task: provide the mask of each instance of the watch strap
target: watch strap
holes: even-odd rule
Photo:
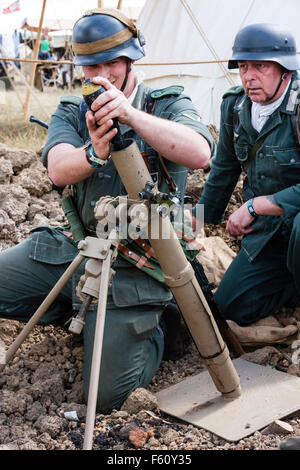
[[[253,207],[253,198],[252,198],[248,200],[248,205],[247,203],[248,210],[251,216],[255,218],[259,216],[258,215],[255,211]]]
[[[95,154],[92,143],[89,143],[85,148],[85,152],[86,158],[88,162],[91,166],[93,168],[100,168],[106,165],[109,157],[106,159],[102,159]]]

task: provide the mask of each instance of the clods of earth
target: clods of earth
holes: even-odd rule
[[[60,327],[37,325],[22,344],[8,364],[1,367],[0,378],[0,450],[82,450],[85,429],[86,405],[84,398],[82,377],[83,351],[82,339]],[[138,389],[130,395],[120,410],[114,410],[108,415],[96,414],[93,449],[104,450],[220,450],[233,449],[238,450],[279,449],[283,442],[287,445],[296,445],[300,438],[300,419],[297,414],[283,419],[237,442],[228,442],[209,432],[166,415],[159,410],[155,393],[186,378],[205,370],[198,353],[189,336],[185,331],[186,355],[177,361],[164,361],[147,389]],[[61,225],[65,220],[61,205],[61,195],[52,185],[40,160],[40,156],[34,152],[8,148],[0,144],[0,251],[15,245],[27,238],[31,229],[40,225]],[[245,358],[256,363],[274,366],[285,372],[300,376],[300,367],[291,361],[291,349],[287,346],[267,346],[262,348],[248,350]],[[7,349],[24,327],[19,321],[0,319],[0,343]],[[196,201],[200,195],[209,171],[196,170],[189,173],[187,193]],[[239,249],[239,242],[225,235],[225,222],[218,227],[205,226],[205,236],[221,236],[236,253]],[[227,216],[242,200],[240,184],[232,196],[227,212]]]

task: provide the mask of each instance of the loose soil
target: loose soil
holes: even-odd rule
[[[82,375],[83,353],[82,339],[59,327],[37,325],[0,374],[0,449],[27,450],[78,450],[82,448],[85,425],[86,405],[84,401]],[[287,437],[286,430],[263,434],[260,430],[236,443],[228,442],[209,432],[166,415],[158,409],[154,394],[158,391],[205,370],[195,347],[185,329],[186,355],[178,361],[163,361],[147,390],[137,390],[133,399],[129,399],[120,410],[115,410],[109,415],[96,414],[93,449],[102,450],[221,450],[232,449],[239,450],[278,449],[279,443]],[[65,221],[61,206],[61,195],[53,187],[40,160],[40,155],[32,150],[13,149],[2,144],[0,148],[0,250],[4,250],[25,240],[31,229],[39,225],[59,225]],[[300,368],[291,363],[291,349],[287,346],[268,346],[257,350],[247,349],[248,359],[258,363],[272,366],[289,373],[300,376]],[[220,236],[235,253],[240,249],[240,242],[229,237],[225,230],[226,221],[230,213],[242,203],[241,186],[240,182],[232,197],[223,223],[219,227],[205,226],[205,237]],[[200,197],[209,170],[196,170],[189,173],[187,193],[196,201]],[[0,339],[7,348],[21,331],[24,325],[17,321],[0,319]],[[300,420],[297,415],[282,420],[293,428],[288,437],[300,436]],[[296,314],[294,310],[285,309],[286,317]]]

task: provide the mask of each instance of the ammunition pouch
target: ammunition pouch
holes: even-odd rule
[[[148,240],[144,240],[140,238],[133,240],[129,238],[121,242],[118,248],[119,255],[156,280],[162,283],[165,283],[165,279],[161,268],[155,255],[155,253]],[[174,226],[175,230],[182,248],[188,261],[193,261],[201,248],[195,237],[182,229],[187,229],[187,227],[178,227]]]
[[[65,215],[69,223],[71,229],[72,235],[73,240],[76,245],[80,240],[84,239],[86,235],[84,227],[81,221],[74,203],[73,198],[70,194],[62,199],[62,207]]]

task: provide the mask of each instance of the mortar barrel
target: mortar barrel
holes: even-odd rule
[[[235,397],[240,396],[240,380],[231,360],[227,347],[219,331],[212,314],[200,287],[195,277],[194,271],[187,259],[171,223],[169,217],[161,217],[156,211],[152,211],[149,218],[148,237],[164,274],[165,279],[172,292],[202,359],[216,387],[224,396]],[[151,181],[151,177],[145,163],[135,142],[133,140],[124,150],[111,152],[113,161],[130,198],[138,199],[140,193],[144,188],[147,182]]]

